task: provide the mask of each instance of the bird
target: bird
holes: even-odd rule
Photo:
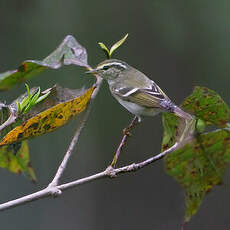
[[[169,98],[155,82],[149,78],[143,73],[121,60],[115,59],[108,59],[95,66],[97,67],[87,72],[88,73],[97,74],[108,82],[109,88],[114,98],[124,107],[131,113],[137,117],[140,123],[142,116],[154,116],[161,112],[166,112],[173,113],[177,116],[188,121],[193,120],[193,116],[183,110],[172,102]]]

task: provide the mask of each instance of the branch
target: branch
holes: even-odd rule
[[[175,143],[173,146],[157,155],[154,156],[146,160],[139,163],[135,163],[119,168],[114,169],[114,168],[110,166],[105,170],[96,174],[80,179],[67,183],[60,185],[53,186],[49,186],[46,188],[37,192],[31,194],[11,201],[1,204],[0,205],[0,211],[1,211],[31,202],[39,199],[51,196],[51,197],[55,195],[61,195],[62,191],[82,185],[88,183],[104,178],[112,178],[116,177],[120,174],[128,173],[136,171],[154,162],[159,160],[165,156],[166,155],[174,151],[186,143]],[[54,192],[55,190],[61,192]]]
[[[131,135],[130,132],[132,128],[136,125],[137,117],[135,116],[132,120],[128,127],[123,130],[123,136],[121,141],[117,149],[112,162],[111,165],[111,167],[115,168],[116,163],[119,157],[121,151],[126,142],[128,137]]]
[[[87,107],[86,111],[83,115],[79,123],[74,135],[70,144],[63,159],[63,160],[58,168],[57,172],[52,181],[49,185],[50,187],[54,187],[58,185],[60,179],[63,174],[69,160],[75,147],[78,142],[78,140],[82,130],[84,127],[89,115],[90,109],[91,108]]]
[[[12,124],[16,121],[17,117],[14,110],[10,105],[9,107],[8,107],[10,111],[10,115],[8,119],[1,125],[0,126],[0,134],[1,132],[1,131],[7,127]]]
[[[55,196],[55,193],[60,194],[61,192],[59,189],[58,191],[56,187],[58,184],[60,179],[63,174],[65,169],[67,166],[69,160],[75,147],[78,142],[78,140],[82,130],[84,127],[89,116],[90,110],[91,110],[92,102],[95,98],[96,97],[100,87],[102,83],[102,78],[101,78],[97,76],[97,81],[96,83],[97,87],[94,91],[91,97],[90,103],[87,107],[86,110],[81,118],[81,119],[76,130],[71,142],[61,163],[52,181],[49,185],[48,187],[53,188],[53,192]]]

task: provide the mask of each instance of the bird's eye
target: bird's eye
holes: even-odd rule
[[[109,66],[105,66],[104,65],[103,70],[108,70],[109,68]]]

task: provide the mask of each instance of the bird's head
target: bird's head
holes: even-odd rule
[[[123,61],[115,59],[108,59],[98,64],[96,68],[92,70],[87,72],[88,73],[95,73],[99,75],[103,78],[107,80],[113,80],[122,75],[122,73],[123,73],[129,69],[129,65]]]

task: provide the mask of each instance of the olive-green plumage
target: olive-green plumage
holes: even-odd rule
[[[139,117],[139,121],[141,116],[153,116],[163,111],[172,112],[181,117],[188,119],[192,119],[192,116],[186,113],[174,104],[160,88],[155,82],[150,79],[144,74],[138,70],[129,65],[125,62],[120,60],[114,59],[109,59],[104,61],[97,65],[95,69],[89,72],[98,74],[104,79],[108,82],[110,90],[112,94],[119,102],[122,105],[129,111]]]

